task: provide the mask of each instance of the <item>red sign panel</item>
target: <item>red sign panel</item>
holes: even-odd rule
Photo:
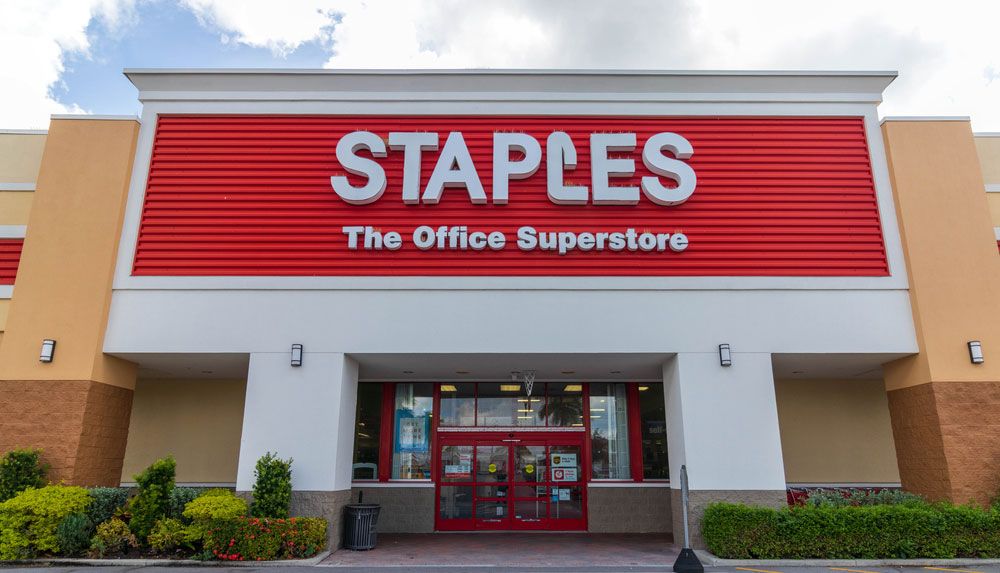
[[[863,120],[858,117],[815,117],[309,116],[197,116],[161,116],[156,132],[133,271],[134,275],[414,276],[885,276],[888,271]],[[465,187],[445,187],[438,204],[405,204],[402,199],[404,151],[392,150],[375,159],[385,172],[387,187],[379,199],[366,205],[348,204],[333,190],[330,177],[346,175],[353,185],[362,186],[367,177],[347,173],[336,158],[339,138],[354,131],[368,131],[388,142],[390,132],[438,132],[440,150],[422,152],[420,190],[426,185],[450,132],[460,132],[488,197],[492,188],[493,133],[528,133],[538,141],[544,154],[536,174],[509,182],[509,202],[473,204]],[[635,205],[557,205],[548,199],[545,152],[547,136],[556,130],[568,133],[577,151],[577,166],[564,172],[564,185],[591,185],[591,134],[635,133],[636,151],[609,154],[634,159],[635,174],[612,180],[612,186],[639,186],[642,177],[655,176],[643,162],[643,145],[653,134],[673,132],[690,142],[694,155],[684,160],[698,176],[695,192],[683,203],[666,207],[641,196]],[[570,249],[565,252],[517,247],[518,230],[527,226],[537,231],[598,235],[616,233],[684,234],[685,249]],[[420,227],[465,226],[468,232],[502,233],[507,245],[498,249],[419,249],[412,234]],[[344,227],[365,226],[381,233],[398,232],[403,242],[396,250],[350,249]],[[367,149],[356,155],[373,158]]]
[[[0,239],[0,285],[12,285],[14,284],[23,245],[23,239]]]

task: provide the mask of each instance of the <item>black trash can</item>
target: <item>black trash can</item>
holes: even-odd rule
[[[380,510],[380,504],[350,504],[345,507],[345,531],[344,548],[352,550],[370,550],[375,548],[377,541],[377,522]]]

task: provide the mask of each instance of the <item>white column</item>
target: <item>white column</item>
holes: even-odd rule
[[[252,490],[255,462],[269,450],[282,458],[292,458],[293,489],[299,491],[338,491],[350,489],[358,378],[358,367],[355,361],[341,353],[305,353],[301,367],[290,367],[290,353],[253,353],[250,357],[237,480],[237,491]]]
[[[681,353],[664,365],[668,452],[672,488],[680,489],[680,466],[687,465],[690,490],[785,490],[785,482],[773,376],[770,355],[766,353],[734,353],[731,367],[721,367],[717,352],[705,353]]]

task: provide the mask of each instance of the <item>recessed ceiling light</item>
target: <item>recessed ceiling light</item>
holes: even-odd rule
[[[567,375],[571,375],[576,373],[576,371],[568,370],[563,370],[565,371],[561,371],[561,374]]]
[[[569,384],[564,387],[564,391],[567,392],[582,392],[582,385],[578,384]]]
[[[201,373],[204,374],[213,374],[214,372],[215,371],[207,370],[202,370]]]
[[[405,370],[404,369],[403,374],[414,374],[414,371],[410,370]]]
[[[457,370],[456,369],[455,374],[464,375],[470,374],[470,371],[462,370]]]
[[[610,371],[610,375],[611,374],[615,375],[622,374],[622,371],[618,370],[612,370],[614,371]]]
[[[505,392],[521,392],[521,386],[517,384],[500,384],[500,391]]]
[[[440,386],[440,390],[443,392],[457,392],[457,387],[454,385],[444,384]]]
[[[803,374],[806,372],[803,370],[795,370],[797,371],[792,371],[792,374]]]
[[[646,391],[649,389],[649,386],[639,386],[638,390],[641,392]]]

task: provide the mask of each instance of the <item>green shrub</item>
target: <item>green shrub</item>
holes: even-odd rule
[[[89,490],[92,497],[93,501],[87,513],[92,523],[99,524],[109,520],[125,507],[128,501],[129,493],[128,489],[124,488],[108,487],[96,487]]]
[[[45,478],[49,466],[40,463],[40,450],[24,449],[18,449],[6,453],[0,461],[0,502],[10,499],[28,488],[41,488],[46,485]]]
[[[167,516],[170,508],[171,493],[174,488],[176,464],[173,457],[169,456],[155,462],[142,472],[134,477],[138,487],[138,493],[132,500],[130,507],[131,511],[131,519],[129,523],[132,531],[138,539],[146,540],[156,521]]]
[[[158,552],[166,552],[171,551],[185,544],[187,536],[186,526],[179,520],[172,518],[165,518],[156,522],[151,533],[148,537],[148,542],[150,547]]]
[[[63,556],[77,556],[90,547],[91,538],[94,532],[94,525],[86,513],[74,513],[66,517],[57,527],[56,534],[59,551]]]
[[[269,452],[256,461],[255,472],[255,480],[252,491],[253,499],[251,514],[256,517],[283,518],[288,517],[292,489],[291,478],[291,469],[292,459],[284,460],[277,458],[276,454]]]
[[[91,541],[91,555],[102,558],[110,554],[120,553],[131,547],[138,547],[138,542],[136,537],[125,522],[117,518],[113,518],[98,525],[94,536]]]
[[[319,518],[293,518],[286,519],[250,518],[239,518],[213,521],[206,533],[204,543],[205,549],[221,560],[244,561],[253,561],[283,559],[297,559],[311,557],[322,551],[326,545],[327,521]]]
[[[194,500],[188,503],[182,515],[192,523],[188,528],[187,542],[196,543],[202,541],[209,524],[215,520],[227,520],[247,516],[248,508],[246,501],[236,496],[230,491],[223,489],[210,489]]]
[[[805,505],[818,506],[844,507],[851,506],[894,505],[926,506],[927,502],[919,495],[896,489],[883,489],[876,491],[868,489],[835,490],[817,489],[809,493],[808,497],[805,501]]]
[[[708,549],[720,557],[742,559],[806,559],[971,558],[1000,558],[1000,512],[994,509],[940,504],[914,503],[910,501],[895,505],[834,506],[828,505],[793,507],[780,510],[723,503],[709,505],[704,515],[702,531]]]
[[[63,486],[47,486],[39,489],[30,488],[0,504],[0,560],[17,559],[31,557],[40,552],[58,553],[59,549],[57,529],[66,517],[72,514],[84,512],[92,500],[86,488]]]
[[[203,494],[205,490],[199,488],[181,487],[176,487],[171,491],[169,517],[176,519],[181,520],[183,512],[187,504]]]

